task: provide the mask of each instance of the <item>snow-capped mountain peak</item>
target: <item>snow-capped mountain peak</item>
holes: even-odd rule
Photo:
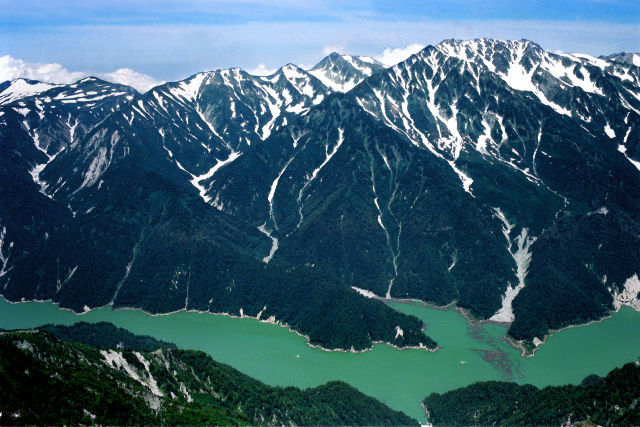
[[[366,78],[386,68],[385,66],[372,58],[347,55],[343,55],[333,52],[322,60],[308,72],[313,75],[328,87],[334,91],[343,92],[347,92]]]

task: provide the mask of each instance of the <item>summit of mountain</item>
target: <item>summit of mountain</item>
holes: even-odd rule
[[[347,92],[368,77],[385,69],[384,65],[372,58],[364,56],[353,56],[341,54],[334,52],[327,56],[309,70],[309,73],[315,76],[324,84],[332,90],[339,92]]]

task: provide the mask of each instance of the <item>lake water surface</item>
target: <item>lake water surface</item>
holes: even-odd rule
[[[426,333],[438,341],[441,347],[436,353],[423,350],[398,350],[387,345],[375,345],[372,350],[361,353],[332,352],[310,347],[304,338],[282,327],[248,318],[235,318],[219,315],[180,312],[164,316],[152,316],[138,310],[113,310],[108,306],[79,315],[60,309],[54,303],[44,302],[9,303],[0,297],[0,327],[8,329],[36,327],[47,323],[70,324],[80,321],[94,322],[107,321],[136,333],[148,335],[177,344],[180,348],[202,350],[214,358],[271,385],[291,385],[304,388],[323,384],[330,380],[339,379],[423,422],[426,418],[419,403],[431,392],[442,392],[483,380],[509,380],[541,386],[556,384],[578,383],[586,376],[593,373],[601,375],[640,356],[640,313],[626,306],[604,321],[557,332],[538,349],[534,357],[522,358],[519,351],[503,340],[507,330],[503,326],[488,324],[473,327],[454,308],[445,310],[416,304],[390,303],[397,310],[417,316],[427,324]]]

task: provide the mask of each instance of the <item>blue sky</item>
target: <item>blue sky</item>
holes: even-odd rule
[[[546,49],[588,53],[595,55],[624,51],[640,51],[640,2],[628,0],[483,0],[336,1],[198,0],[162,0],[156,1],[124,0],[0,0],[0,54],[28,65],[56,63],[66,70],[88,73],[106,73],[125,68],[148,75],[158,80],[177,80],[201,70],[239,66],[250,70],[262,63],[268,70],[290,62],[302,65],[313,65],[331,50],[354,54],[378,56],[386,49],[403,48],[412,44],[435,44],[446,38],[464,39],[482,37],[509,39],[527,38],[537,42]]]

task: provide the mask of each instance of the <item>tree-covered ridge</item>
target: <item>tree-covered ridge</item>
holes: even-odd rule
[[[469,386],[441,394],[433,393],[423,401],[430,422],[435,425],[567,425],[585,421],[599,425],[640,425],[640,362],[634,362],[612,370],[604,379],[595,375],[587,376],[580,385],[550,386],[540,389],[531,385],[519,385],[515,383],[493,381],[476,383]]]
[[[414,420],[341,382],[333,382],[308,390],[268,386],[226,365],[216,362],[203,352],[180,350],[167,346],[151,351],[134,351],[130,349],[103,349],[78,342],[61,340],[48,332],[40,330],[0,332],[0,424],[20,425],[103,424],[127,425],[140,424],[203,425],[261,424],[266,425],[294,424],[304,425],[416,425]],[[146,337],[137,337],[119,328],[109,327],[103,343],[94,333],[105,325],[80,325],[55,331],[77,339],[95,341],[101,346],[115,341],[147,346],[151,343]]]
[[[134,334],[123,328],[117,327],[111,323],[107,322],[87,323],[89,322],[79,322],[69,326],[65,325],[54,325],[50,324],[42,326],[38,328],[49,332],[62,340],[80,342],[92,346],[100,348],[112,348],[125,349],[133,351],[153,351],[162,348],[177,348],[175,344],[156,339],[150,336],[140,335]]]

